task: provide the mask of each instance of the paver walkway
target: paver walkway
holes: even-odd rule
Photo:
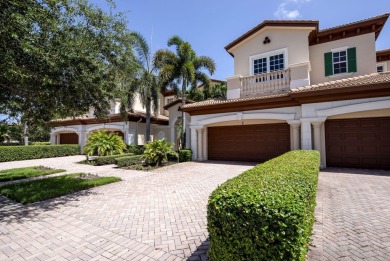
[[[390,260],[390,171],[330,168],[320,173],[317,195],[316,222],[314,228],[314,235],[312,245],[308,254],[308,260]]]
[[[97,167],[73,163],[85,159],[81,156],[68,157],[17,162],[0,163],[0,169],[39,165],[66,169],[72,172],[83,172],[96,173],[102,176],[120,176],[123,181],[72,194],[60,198],[32,204],[26,206],[18,204],[0,196],[0,260],[173,260],[206,260],[205,252],[208,247],[206,221],[206,207],[209,194],[220,184],[250,168],[254,164],[211,162],[200,163],[192,162],[178,164],[159,169],[154,172],[145,172],[116,169],[111,165]]]

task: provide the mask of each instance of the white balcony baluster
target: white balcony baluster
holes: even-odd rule
[[[253,76],[241,78],[241,97],[250,97],[257,96],[262,94],[281,93],[285,92],[290,90],[290,69],[282,70],[269,73],[260,74]]]

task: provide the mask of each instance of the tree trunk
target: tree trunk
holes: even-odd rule
[[[149,98],[146,105],[146,139],[145,139],[147,144],[150,140],[150,130],[151,114],[151,101]]]
[[[186,145],[186,119],[185,114],[182,110],[182,135],[181,140],[182,138],[181,148],[179,149],[185,149]],[[185,80],[183,80],[182,93],[182,108],[186,103],[186,94],[187,84]]]
[[[27,118],[24,122],[24,132],[23,130],[24,138],[24,145],[27,146],[28,146],[28,121]]]

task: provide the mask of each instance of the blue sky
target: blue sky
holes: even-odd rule
[[[116,0],[117,10],[122,11],[127,11],[126,15],[129,29],[139,32],[152,43],[152,50],[166,48],[167,39],[171,36],[176,34],[191,43],[198,55],[207,55],[214,59],[218,67],[212,78],[223,79],[233,75],[233,58],[223,49],[227,44],[266,19],[287,19],[320,20],[320,29],[327,28],[364,19],[381,14],[390,12],[389,0],[364,1],[360,0],[277,0],[270,1],[240,0],[155,0]],[[377,50],[381,49],[390,48],[390,22],[389,20],[377,41]],[[104,9],[108,10],[104,0],[89,0]]]

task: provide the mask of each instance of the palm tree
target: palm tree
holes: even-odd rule
[[[146,108],[146,143],[150,141],[150,135],[151,113],[152,109],[155,115],[156,114],[159,106],[159,92],[157,72],[152,62],[152,58],[149,47],[144,37],[140,34],[136,32],[132,32],[130,36],[136,52],[136,62],[137,72],[135,77],[131,79],[125,79],[131,82],[129,83],[123,84],[120,89],[121,94],[121,110],[122,114],[126,114],[128,110],[133,111],[134,104],[136,95],[139,95],[142,106]]]
[[[178,36],[172,36],[168,41],[168,47],[175,46],[176,48],[176,54],[170,50],[158,50],[155,55],[154,62],[155,67],[159,69],[159,79],[163,92],[167,89],[171,89],[175,91],[177,95],[181,95],[182,105],[183,107],[186,103],[186,98],[187,88],[197,86],[199,82],[207,87],[210,81],[208,75],[202,70],[207,70],[211,74],[213,74],[215,70],[215,62],[210,57],[204,56],[197,56],[195,51],[191,47],[190,43],[184,41]],[[185,132],[186,128],[185,123],[185,113],[182,113],[182,144],[184,147],[185,141]]]

